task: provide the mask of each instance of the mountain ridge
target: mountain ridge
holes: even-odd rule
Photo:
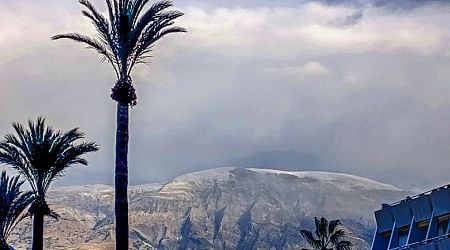
[[[130,237],[133,249],[172,249],[183,247],[195,249],[249,249],[253,247],[265,249],[294,249],[305,244],[299,233],[300,229],[313,229],[313,217],[323,215],[330,219],[341,219],[358,249],[367,249],[375,226],[373,216],[373,212],[386,202],[394,202],[410,194],[391,185],[348,174],[313,171],[302,171],[298,172],[263,169],[251,169],[232,167],[226,167],[194,172],[179,176],[163,184],[149,184],[130,187]],[[53,188],[49,193],[49,202],[62,219],[56,222],[47,219],[45,238],[47,249],[66,249],[70,246],[86,246],[90,249],[110,249],[114,240],[113,199],[113,190],[111,186],[103,185]],[[14,246],[25,248],[30,239],[30,229],[23,223],[11,238]]]

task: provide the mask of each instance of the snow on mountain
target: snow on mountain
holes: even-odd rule
[[[129,188],[130,212],[130,235],[133,249],[175,249],[184,247],[190,249],[294,249],[303,245],[304,241],[299,235],[299,229],[313,229],[313,217],[323,215],[330,219],[341,219],[358,249],[368,249],[370,239],[374,229],[373,211],[378,210],[382,203],[393,202],[403,198],[410,194],[390,185],[381,183],[368,179],[347,174],[322,172],[293,172],[265,169],[246,169],[231,167],[226,167],[190,173],[178,177],[164,184],[149,184]],[[96,185],[78,187],[56,188],[49,193],[49,203],[62,216],[58,222],[47,219],[46,236],[47,249],[79,249],[81,245],[89,249],[106,249],[112,245],[114,234],[113,190],[111,186]],[[29,225],[22,224],[20,229],[14,232],[13,241],[19,250],[31,241]]]
[[[344,183],[348,185],[347,188],[352,188],[357,187],[364,188],[368,190],[372,189],[377,190],[383,190],[402,191],[402,190],[392,185],[379,182],[366,178],[343,173],[316,171],[302,171],[298,172],[292,171],[285,171],[269,169],[250,168],[246,168],[246,170],[257,173],[267,174],[288,175],[294,176],[300,178],[309,178],[321,181],[325,181],[331,183],[336,182],[340,182],[340,187],[345,187]],[[187,182],[203,182],[212,180],[225,181],[230,177],[230,171],[240,168],[236,167],[223,167],[221,168],[210,169],[191,173],[180,176],[174,179],[171,183],[178,182],[176,183],[184,184]]]
[[[301,178],[310,178],[322,181],[333,182],[342,182],[348,185],[347,187],[350,188],[358,187],[367,189],[382,190],[402,191],[402,190],[392,185],[379,182],[366,178],[343,173],[326,172],[316,171],[306,171],[298,172],[284,171],[268,169],[262,169],[250,168],[249,170],[262,173],[279,174],[286,174],[295,176]]]

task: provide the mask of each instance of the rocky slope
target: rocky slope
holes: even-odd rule
[[[130,188],[130,235],[133,249],[296,249],[305,244],[299,234],[300,229],[313,229],[313,216],[323,216],[331,219],[336,218],[341,219],[357,249],[368,249],[374,227],[373,211],[379,208],[382,203],[396,201],[410,194],[392,186],[363,178],[344,174],[321,172],[287,172],[275,170],[245,169],[228,167],[197,172],[181,176],[163,185],[154,184],[138,186]],[[45,238],[46,249],[113,249],[114,236],[113,213],[113,191],[111,186],[93,185],[92,186],[72,187],[54,189],[49,194],[49,202],[60,216],[59,222],[47,219]],[[26,219],[12,235],[11,242],[17,249],[27,249],[31,240],[30,220]]]

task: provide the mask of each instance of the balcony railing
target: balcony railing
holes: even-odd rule
[[[389,249],[392,250],[400,250],[413,249],[418,247],[421,246],[436,242],[450,238],[450,234],[445,234],[447,235],[443,235],[428,239],[422,241],[409,244],[404,246],[393,248]]]
[[[450,188],[450,184],[448,184],[443,186],[424,192],[423,193],[412,196],[408,196],[408,197],[402,200],[389,204],[387,205],[390,206],[394,206],[404,202],[418,198],[424,196],[429,195],[434,192],[439,191],[443,189],[445,189]]]

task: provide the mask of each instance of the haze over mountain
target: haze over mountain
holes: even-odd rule
[[[132,187],[130,191],[130,207],[131,239],[133,249],[174,249],[188,247],[199,249],[248,249],[255,247],[262,249],[293,249],[305,243],[299,233],[300,229],[314,229],[313,217],[323,215],[330,219],[341,219],[356,249],[368,249],[375,225],[373,211],[379,208],[382,203],[396,201],[406,197],[409,193],[390,185],[359,177],[346,174],[313,171],[301,172],[290,172],[266,169],[246,169],[226,167],[182,175],[164,184],[151,184]],[[49,193],[49,203],[61,217],[59,221],[55,222],[48,220],[45,232],[45,241],[47,249],[113,249],[113,194],[112,187],[101,185],[90,185],[74,187],[56,188]],[[28,246],[31,239],[30,228],[23,224],[14,232],[11,243],[20,250]]]
[[[320,159],[316,156],[311,154],[299,152],[291,150],[292,151],[258,151],[251,155],[237,159],[231,161],[233,166],[248,167],[268,168],[273,169],[297,171],[300,169],[307,170],[319,170],[322,166]]]
[[[200,0],[175,0],[175,6],[186,14],[178,24],[189,29],[187,34],[170,37],[156,47],[150,65],[139,67],[134,76],[140,104],[131,111],[130,180],[133,184],[165,181],[181,174],[217,166],[229,165],[240,159],[245,163],[258,163],[270,167],[271,160],[264,162],[257,152],[295,152],[313,157],[313,165],[309,160],[296,162],[297,170],[312,170],[319,161],[321,170],[346,172],[396,184],[406,188],[430,188],[449,181],[448,168],[450,159],[450,30],[449,1],[432,0],[428,1],[412,0],[393,1],[383,0],[321,0],[317,1],[257,0],[242,1]],[[10,131],[10,121],[22,121],[42,115],[57,128],[70,128],[78,126],[101,145],[101,150],[90,158],[90,168],[73,168],[60,185],[111,184],[113,180],[114,119],[115,107],[109,96],[115,78],[108,65],[99,63],[100,59],[80,46],[62,42],[51,42],[50,37],[60,32],[76,31],[93,34],[89,21],[82,18],[77,0],[20,1],[2,0],[0,4],[0,49],[2,53],[0,60],[0,137]],[[93,0],[100,10],[105,11],[104,0]],[[289,162],[289,171],[295,166]]]

